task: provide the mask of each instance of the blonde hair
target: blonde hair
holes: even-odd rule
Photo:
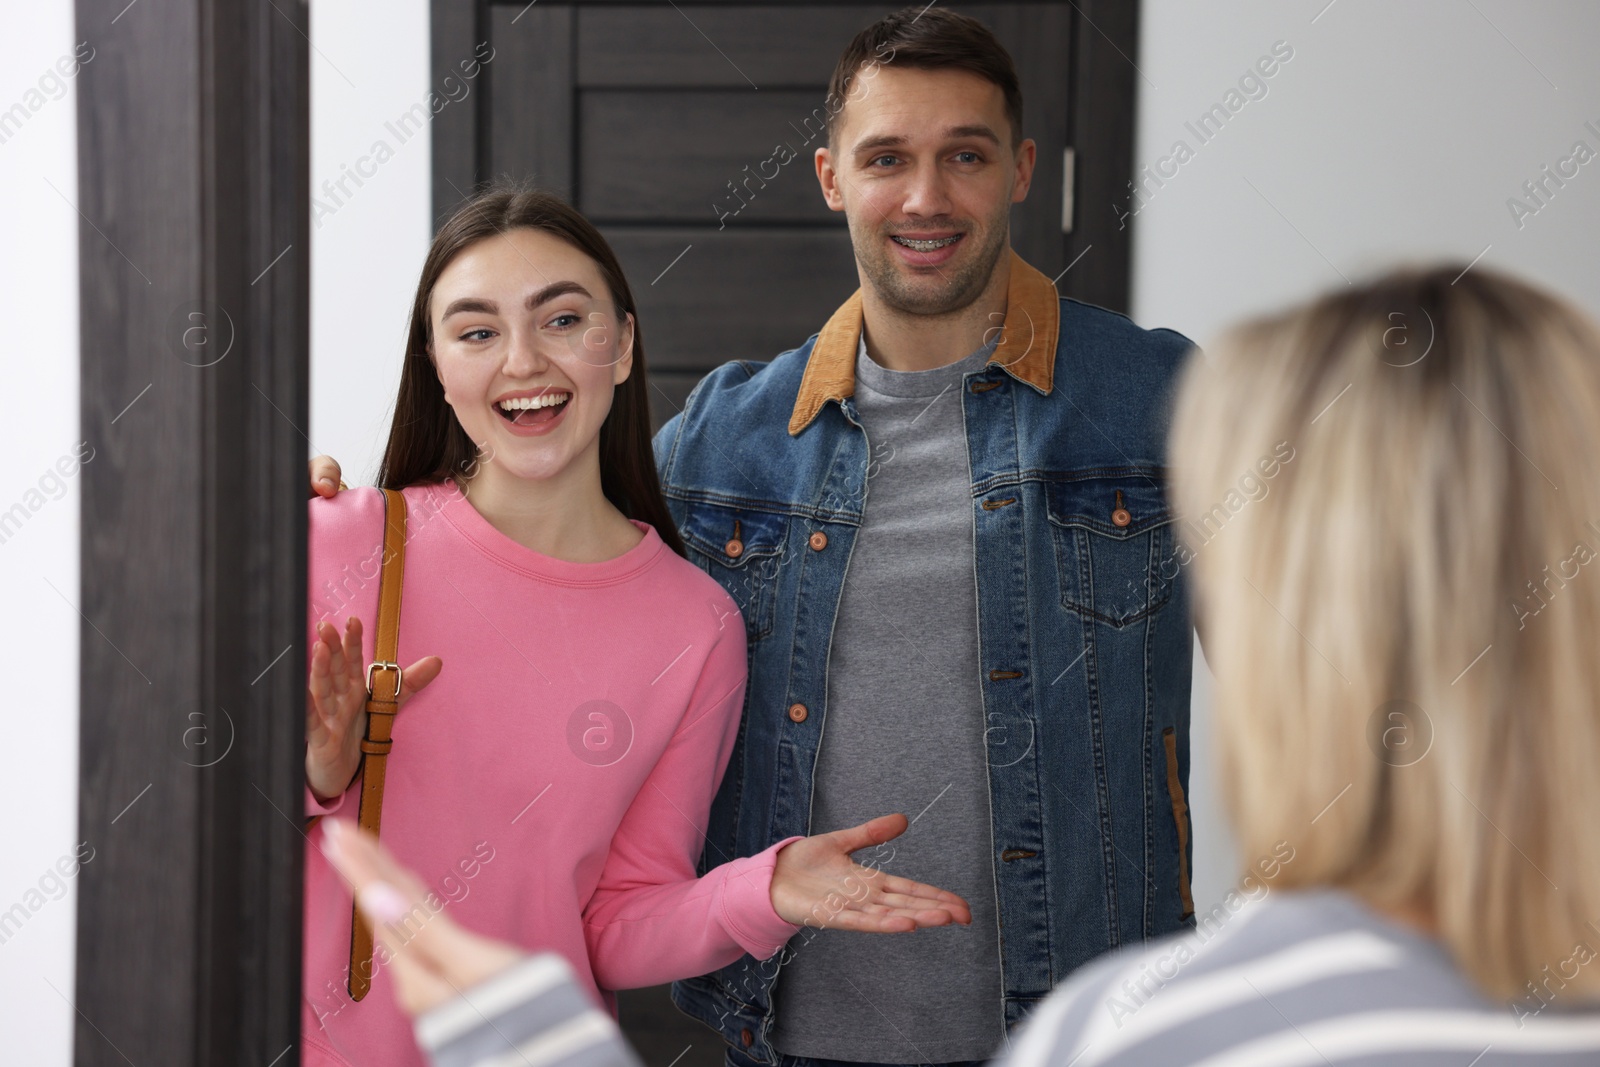
[[[1214,671],[1221,778],[1244,857],[1267,855],[1283,840],[1296,847],[1277,887],[1342,887],[1384,910],[1426,915],[1459,966],[1490,996],[1522,998],[1558,969],[1564,999],[1600,998],[1600,965],[1566,973],[1576,948],[1600,948],[1600,834],[1600,369],[1600,330],[1574,307],[1482,267],[1402,271],[1236,329],[1186,370],[1170,445],[1176,506],[1184,516],[1224,515],[1227,522],[1198,539],[1187,522],[1184,564],[1192,574],[1204,651]],[[1284,447],[1263,496],[1239,500],[1239,478]]]

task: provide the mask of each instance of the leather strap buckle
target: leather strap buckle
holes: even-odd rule
[[[403,669],[395,662],[377,660],[369,664],[366,671],[366,687],[369,699],[374,697],[373,691],[374,683],[373,674],[375,670],[380,669],[392,670],[395,674],[394,693],[387,699],[396,700],[400,694],[403,677]]]
[[[392,744],[389,734],[403,685],[403,673],[398,663],[398,639],[405,553],[406,505],[404,495],[398,490],[384,489],[384,554],[380,569],[378,614],[373,651],[376,658],[366,669],[367,713],[366,731],[360,747],[363,753],[358,824],[375,836],[380,834],[386,763]],[[374,938],[371,924],[352,903],[349,971],[346,985],[353,1000],[360,1001],[370,992],[374,949]],[[382,698],[374,696],[375,670],[394,671],[394,693]]]

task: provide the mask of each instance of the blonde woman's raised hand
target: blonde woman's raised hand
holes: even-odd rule
[[[371,835],[337,818],[323,819],[322,851],[350,885],[358,905],[373,923],[376,934],[385,949],[397,999],[404,1010],[415,1015],[457,997],[464,990],[490,978],[524,957],[523,951],[510,944],[478,935],[456,924],[417,877],[402,866]]]

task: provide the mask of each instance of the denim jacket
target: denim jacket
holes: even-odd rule
[[[1192,630],[1165,479],[1164,444],[1172,388],[1190,341],[1171,330],[1142,330],[1124,316],[1057,296],[1051,281],[1012,252],[1008,305],[999,344],[985,367],[964,376],[962,398],[970,463],[980,655],[1005,1019],[1011,1027],[1072,970],[1109,949],[1192,924],[1187,786]],[[655,455],[667,503],[693,560],[723,585],[741,609],[748,636],[750,682],[737,745],[712,808],[701,870],[808,832],[815,762],[827,715],[825,695],[831,636],[874,461],[852,397],[863,304],[857,291],[807,343],[767,363],[729,362],[706,377],[654,439]],[[755,1062],[774,1062],[772,993],[785,953],[761,962],[748,956],[715,973],[674,984],[673,1001]]]

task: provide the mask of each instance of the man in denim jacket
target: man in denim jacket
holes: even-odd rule
[[[857,860],[960,893],[972,903],[974,923],[885,938],[807,927],[777,956],[675,984],[675,1003],[725,1036],[730,1064],[951,1063],[983,1059],[1004,1047],[1005,1032],[1071,971],[1103,951],[1190,923],[1187,781],[1192,629],[1164,481],[1165,406],[1189,341],[1170,330],[1145,331],[1121,315],[1058,297],[1051,281],[1010,250],[1008,208],[1028,192],[1036,145],[1020,137],[1021,99],[1010,57],[981,23],[940,9],[911,8],[869,26],[846,49],[831,85],[829,145],[815,154],[823,196],[848,219],[862,286],[809,341],[767,363],[727,363],[704,379],[654,441],[663,488],[690,555],[738,601],[749,636],[750,676],[742,731],[712,813],[703,865],[753,854],[790,835],[830,831],[893,810],[914,818],[906,835]]]

